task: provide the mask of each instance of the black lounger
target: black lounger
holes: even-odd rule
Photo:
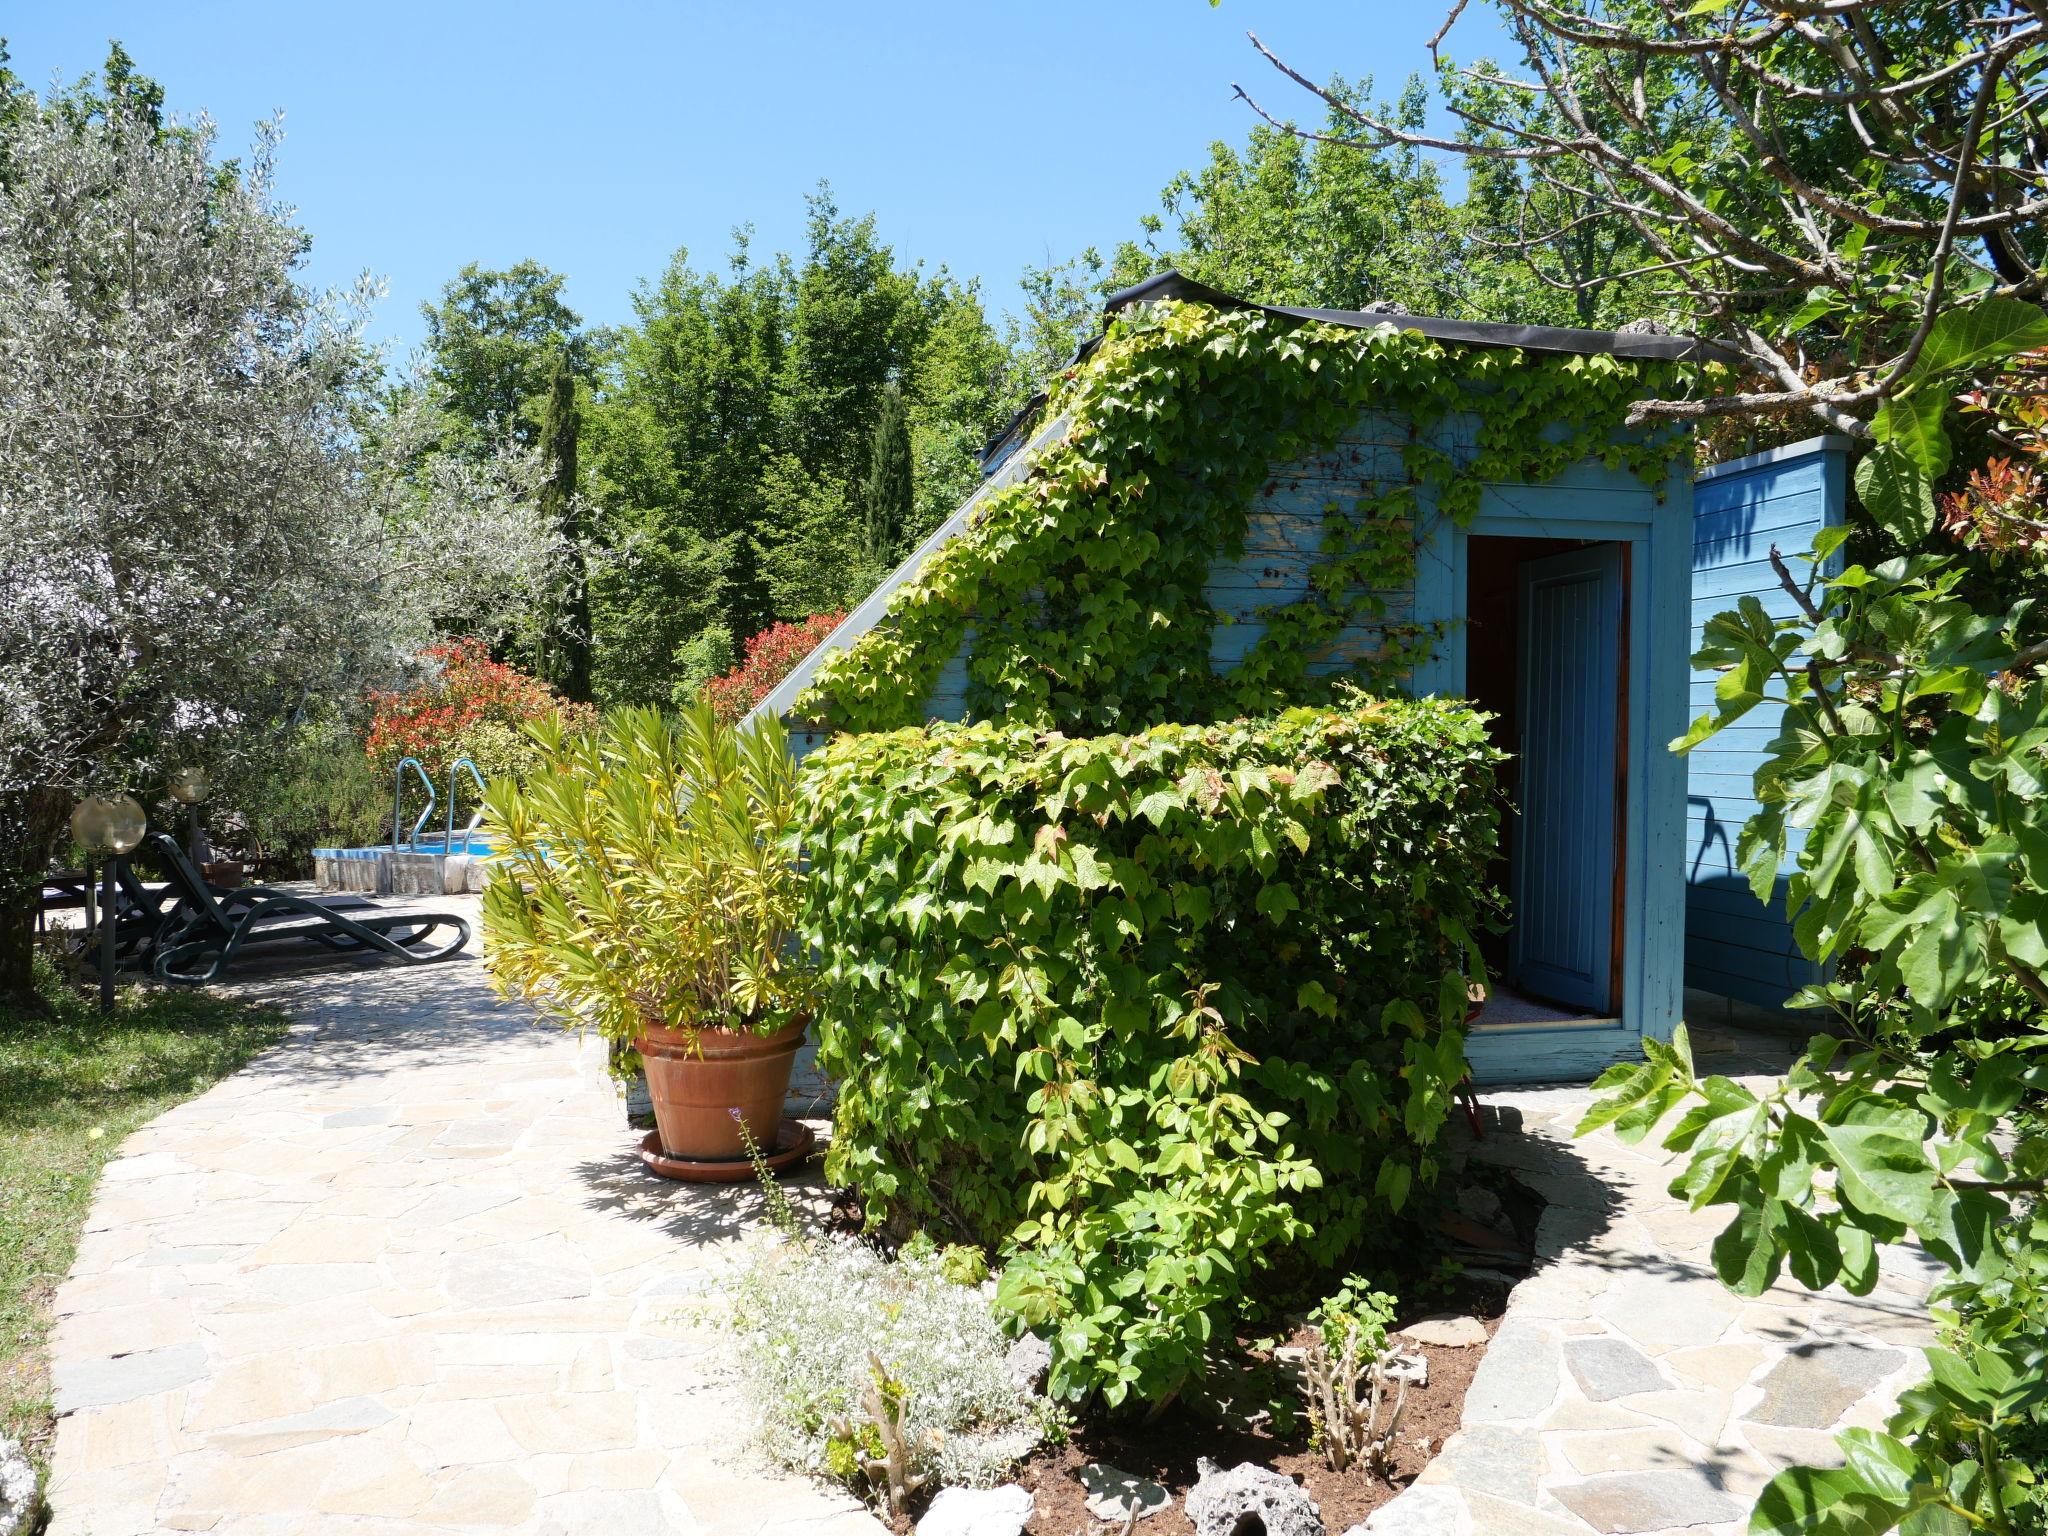
[[[218,895],[202,880],[174,839],[160,832],[151,838],[178,901],[156,942],[153,969],[163,980],[195,984],[215,981],[247,946],[285,941],[309,942],[337,954],[378,952],[407,963],[425,963],[454,957],[468,941],[471,930],[466,920],[453,914],[389,908],[355,901],[345,906],[260,885],[239,887],[227,895]],[[443,929],[453,929],[453,940],[434,941],[431,936]]]

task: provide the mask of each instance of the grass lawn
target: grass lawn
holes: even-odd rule
[[[51,1325],[50,1302],[71,1263],[98,1174],[127,1134],[174,1104],[194,1096],[284,1034],[284,1015],[193,990],[138,985],[123,988],[112,1016],[101,1016],[95,1000],[72,994],[53,982],[44,989],[52,1012],[29,1018],[0,1007],[0,1436],[21,1439],[39,1468],[44,1468],[54,1424],[45,1346]]]

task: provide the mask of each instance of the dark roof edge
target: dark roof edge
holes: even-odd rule
[[[1732,362],[1740,360],[1725,347],[1686,336],[1626,333],[1600,330],[1460,320],[1395,313],[1265,305],[1234,296],[1169,269],[1109,295],[1104,302],[1104,326],[1119,311],[1140,303],[1169,299],[1200,303],[1213,308],[1255,310],[1284,318],[1364,329],[1387,325],[1455,344],[1515,348],[1527,351],[1571,355],[1606,355],[1651,361]],[[982,452],[984,467],[996,461],[1047,399],[1042,392],[1027,403]],[[1101,340],[1100,331],[1084,340],[1066,367],[1082,362]]]
[[[1687,336],[1627,333],[1601,330],[1447,319],[1396,312],[1372,312],[1257,304],[1219,291],[1170,269],[1110,295],[1105,304],[1106,315],[1141,302],[1172,299],[1202,303],[1217,308],[1251,309],[1283,317],[1363,329],[1389,324],[1401,330],[1416,330],[1431,338],[1472,345],[1511,347],[1529,351],[1584,355],[1603,354],[1647,360],[1706,361],[1727,356],[1723,348]]]

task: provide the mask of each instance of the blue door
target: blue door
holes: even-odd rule
[[[1513,985],[1535,997],[1604,1016],[1613,1009],[1611,970],[1614,947],[1619,708],[1622,677],[1623,550],[1617,544],[1599,544],[1521,564],[1519,572],[1519,702],[1522,755],[1520,814],[1513,857],[1511,955]]]

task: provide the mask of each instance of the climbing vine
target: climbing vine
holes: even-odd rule
[[[1064,378],[1047,408],[1068,423],[1020,481],[992,494],[974,525],[936,552],[892,598],[884,623],[824,661],[798,712],[838,730],[873,731],[920,723],[943,668],[972,633],[967,700],[970,714],[1090,732],[1237,716],[1325,698],[1339,679],[1383,690],[1430,651],[1434,628],[1395,620],[1387,598],[1413,586],[1417,532],[1432,515],[1469,522],[1488,483],[1542,483],[1581,459],[1596,458],[1658,483],[1680,442],[1622,431],[1631,401],[1673,388],[1675,365],[1596,355],[1553,356],[1508,348],[1448,346],[1392,324],[1367,330],[1165,300],[1123,311],[1093,354]],[[1362,464],[1354,492],[1325,504],[1322,542],[1309,567],[1306,595],[1258,611],[1265,630],[1232,669],[1211,670],[1212,631],[1226,621],[1203,593],[1214,557],[1242,558],[1262,488],[1271,490],[1275,466],[1333,450],[1369,409],[1393,440],[1383,462]],[[1378,631],[1380,645],[1331,669],[1333,647],[1360,627]]]

